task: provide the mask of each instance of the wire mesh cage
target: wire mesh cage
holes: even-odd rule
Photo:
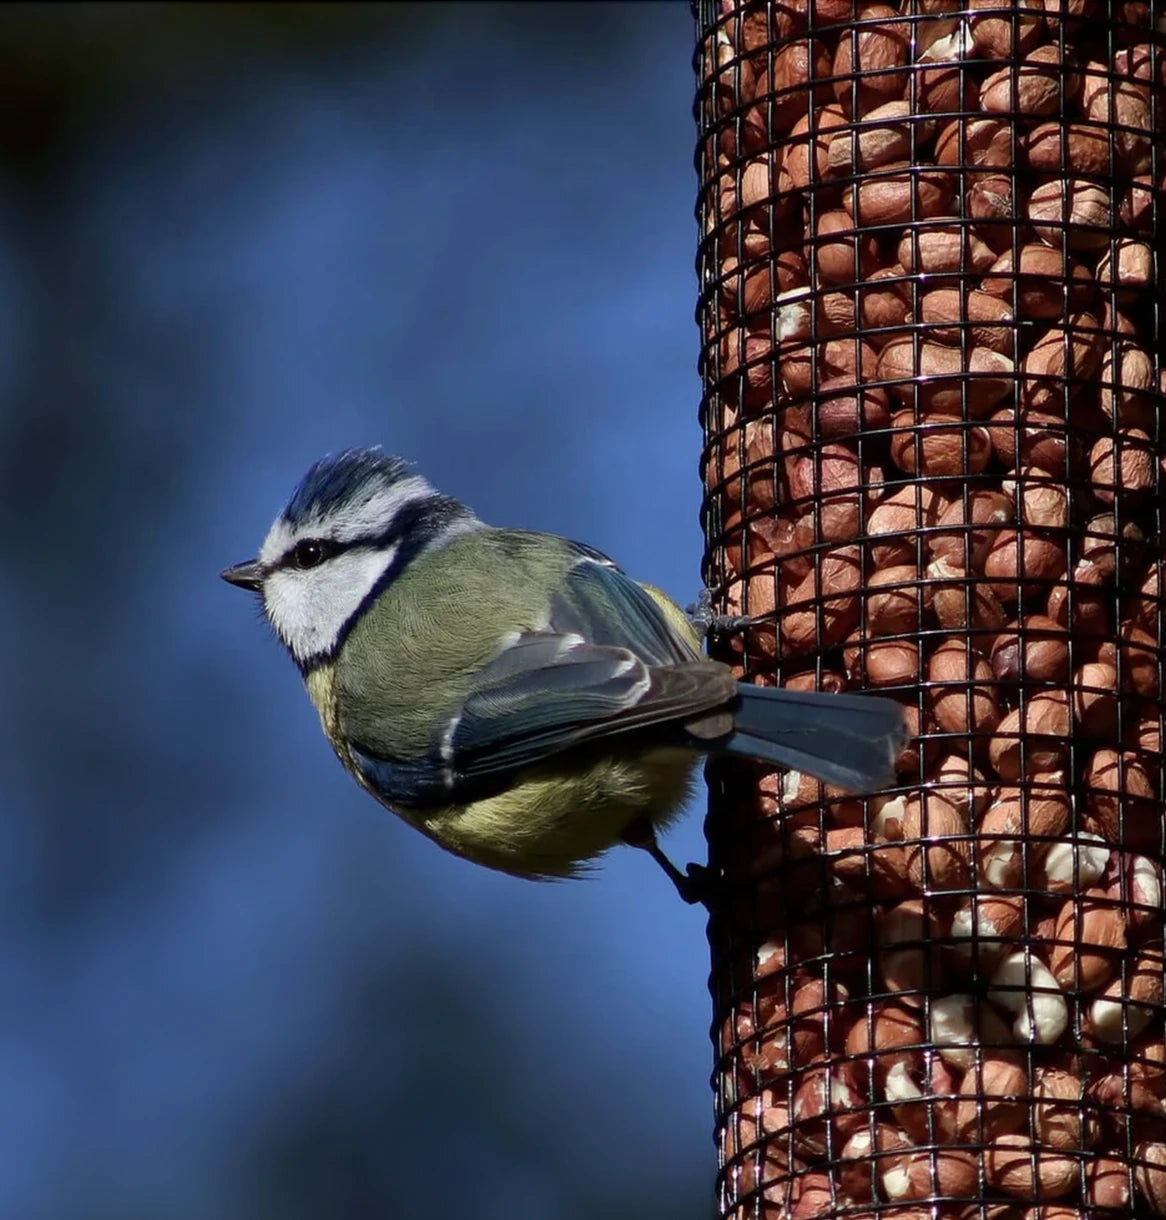
[[[1031,1217],[1166,1214],[1166,1011],[1163,1007],[1163,496],[1166,389],[1162,279],[1166,109],[1166,2],[908,0],[857,5],[841,0],[699,0],[696,52],[706,553],[706,580],[727,613],[750,615],[756,625],[721,647],[748,680],[811,690],[877,689],[902,701],[915,736],[898,760],[896,788],[860,797],[797,775],[717,766],[709,824],[711,863],[725,884],[710,924],[723,1217]]]

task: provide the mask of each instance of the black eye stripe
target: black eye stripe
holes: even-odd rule
[[[274,565],[276,569],[308,570],[343,552],[360,550],[385,551],[392,547],[398,548],[391,571],[396,572],[404,568],[419,553],[424,550],[456,522],[472,517],[470,511],[456,501],[431,492],[403,501],[379,529],[339,541],[325,536],[303,537],[293,546],[286,550]],[[320,550],[307,563],[301,562],[304,554],[300,549],[307,544]]]

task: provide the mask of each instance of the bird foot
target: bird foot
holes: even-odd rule
[[[694,628],[702,639],[714,636],[730,636],[741,632],[754,625],[756,620],[748,616],[719,615],[714,613],[712,607],[712,591],[705,587],[701,592],[696,603],[685,607],[685,612]]]
[[[689,905],[703,904],[708,908],[715,889],[713,874],[707,867],[693,863],[688,864],[683,873],[677,868],[659,846],[653,829],[646,819],[641,819],[629,826],[623,836],[625,842],[646,852],[654,859],[674,886],[681,899]]]

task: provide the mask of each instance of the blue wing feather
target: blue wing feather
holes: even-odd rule
[[[580,560],[568,572],[562,591],[552,598],[550,628],[554,632],[576,634],[591,643],[625,648],[650,665],[669,665],[691,661],[701,656],[674,631],[656,602],[640,585],[604,556],[578,545]]]
[[[452,783],[450,775],[428,755],[412,760],[390,759],[373,754],[354,745],[349,745],[349,752],[356,771],[372,790],[389,805],[405,809],[446,805],[451,801]]]

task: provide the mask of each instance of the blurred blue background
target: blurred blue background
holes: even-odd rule
[[[692,22],[685,3],[647,4],[309,6],[6,6],[0,13],[0,408],[4,552],[0,858],[0,1216],[7,1220],[313,1220],[324,1217],[695,1220],[713,1214],[707,953],[702,913],[682,905],[648,859],[624,850],[587,882],[546,887],[493,875],[446,856],[362,795],[332,758],[292,665],[218,569],[252,554],[301,472],[326,450],[380,441],[493,522],[541,528],[585,539],[684,601],[697,593],[700,555],[692,148]],[[679,862],[704,856],[698,809],[666,843]]]

